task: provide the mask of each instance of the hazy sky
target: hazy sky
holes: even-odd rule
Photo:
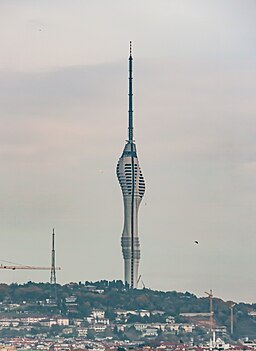
[[[57,275],[60,282],[123,278],[123,263],[120,244],[123,221],[123,211],[121,191],[115,173],[115,168],[127,137],[127,89],[129,40],[133,41],[134,63],[135,137],[140,161],[146,182],[146,194],[140,208],[140,235],[142,255],[140,270],[145,285],[153,289],[188,291],[201,295],[210,289],[221,298],[256,302],[255,254],[256,246],[256,98],[256,4],[254,0],[130,0],[71,0],[0,0],[0,162],[1,166],[0,227],[1,238],[0,259],[15,262],[34,265],[49,265],[52,227],[56,232],[57,264],[63,268]],[[48,281],[50,273],[36,271],[1,271],[1,282]]]

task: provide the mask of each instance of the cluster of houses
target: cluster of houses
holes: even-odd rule
[[[136,322],[132,323],[128,323],[129,316],[149,317],[156,315],[161,315],[165,314],[161,311],[133,310],[115,310],[115,320],[111,321],[105,316],[105,311],[100,309],[94,309],[89,317],[81,318],[70,318],[58,315],[50,317],[46,315],[17,314],[13,313],[0,313],[0,330],[8,328],[12,330],[24,330],[28,331],[34,328],[40,329],[40,327],[49,328],[53,326],[60,326],[61,334],[64,335],[74,334],[80,337],[87,337],[88,333],[101,334],[107,331],[114,331],[121,333],[125,333],[128,329],[132,327],[143,337],[153,337],[158,336],[160,332],[172,332],[177,334],[178,332],[192,333],[195,327],[193,324],[185,323],[175,323],[175,319],[171,316],[167,317],[164,322],[150,323],[142,323]]]
[[[15,328],[19,329],[23,327],[27,330],[31,329],[33,326],[42,327],[46,327],[50,328],[54,325],[64,326],[68,326],[69,324],[69,319],[65,317],[59,316],[55,316],[50,318],[46,316],[42,315],[12,315],[14,316],[0,314],[0,330],[4,328],[10,328],[15,329]]]
[[[27,336],[23,338],[18,337],[14,338],[0,338],[0,351],[33,350],[46,350],[57,351],[82,350],[87,349],[98,351],[120,351],[120,348],[125,349],[133,348],[134,350],[153,351],[151,347],[140,344],[131,339],[121,341],[113,335],[120,333],[126,334],[131,328],[140,336],[139,340],[148,340],[153,339],[163,333],[169,333],[179,335],[185,333],[191,334],[191,341],[193,338],[193,334],[196,324],[190,323],[177,323],[172,315],[167,317],[163,311],[133,310],[115,310],[115,318],[111,319],[107,318],[104,310],[100,309],[94,309],[89,316],[82,318],[70,318],[58,315],[50,317],[46,315],[34,315],[27,313],[20,313],[0,311],[0,330],[7,329],[17,331],[25,330]],[[161,342],[160,346],[153,350],[164,351],[177,351],[232,350],[236,351],[241,349],[252,350],[256,350],[256,344],[248,340],[246,340],[238,346],[232,346],[224,343],[222,339],[216,337],[218,332],[224,335],[227,331],[225,327],[220,327],[214,330],[213,337],[209,343],[199,347],[192,344],[188,345],[184,344],[180,346],[174,343],[166,342]],[[54,326],[58,326],[59,334],[53,338],[46,332]],[[206,318],[210,316],[203,314],[186,314],[182,313],[181,317],[193,318],[197,317]],[[131,316],[138,316],[134,320],[160,320],[163,322],[138,322],[130,323]],[[30,330],[35,329],[40,330],[42,327],[42,333],[35,335],[30,334]],[[70,309],[73,308],[76,301],[70,298],[66,303],[70,303]],[[94,340],[91,340],[90,334],[94,333]]]
[[[65,298],[65,304],[67,311],[67,315],[56,315],[52,316],[40,314],[35,315],[26,310],[26,301],[23,302],[23,306],[18,304],[6,303],[0,303],[0,332],[7,329],[12,330],[15,335],[15,331],[27,331],[26,336],[31,331],[37,334],[42,332],[44,336],[51,336],[52,327],[58,326],[57,330],[60,337],[80,337],[85,339],[93,337],[109,337],[117,335],[121,340],[131,329],[136,333],[138,338],[154,338],[164,333],[177,335],[190,334],[192,335],[198,324],[194,318],[197,317],[208,319],[210,314],[204,313],[184,313],[179,316],[192,321],[189,323],[176,323],[174,316],[166,316],[164,311],[156,310],[151,311],[142,309],[138,310],[125,310],[115,309],[115,315],[111,319],[107,318],[105,311],[101,309],[94,309],[89,316],[81,318],[67,317],[71,315],[76,315],[77,309],[77,297],[72,295]],[[220,327],[217,331],[221,337],[225,336],[227,332],[226,327]],[[52,305],[52,301],[47,301],[37,302],[40,304]]]
[[[256,345],[253,341],[249,344],[244,341],[246,340],[240,340],[234,345],[224,343],[223,341],[219,339],[214,341],[212,340],[204,344],[196,345],[191,342],[185,343],[160,342],[158,345],[152,345],[126,341],[103,340],[93,341],[85,340],[77,338],[70,339],[60,338],[49,338],[43,340],[37,337],[31,338],[25,337],[27,338],[11,338],[7,340],[0,340],[0,351],[34,350],[59,351],[80,351],[84,350],[97,351],[118,351],[123,350],[146,351],[229,351],[255,351]]]

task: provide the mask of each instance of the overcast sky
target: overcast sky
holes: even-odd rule
[[[142,255],[140,273],[146,286],[155,289],[188,291],[201,295],[213,288],[214,295],[229,300],[255,302],[256,280],[255,276],[256,254],[256,103],[256,4],[254,0],[130,0],[43,0],[0,0],[0,143],[1,185],[0,206],[1,260],[34,265],[50,266],[51,234],[53,226],[56,232],[57,264],[63,268],[57,275],[59,282],[111,279],[123,279],[123,263],[120,244],[123,222],[123,209],[121,192],[115,173],[115,168],[127,138],[127,89],[129,40],[133,41],[134,65],[134,98],[135,136],[139,158],[146,182],[146,193],[141,205],[139,229]],[[0,271],[1,282],[49,281],[50,272],[36,271]]]

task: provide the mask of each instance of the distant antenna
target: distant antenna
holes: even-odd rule
[[[54,229],[53,227],[52,240],[52,246],[51,263],[51,275],[50,279],[51,289],[51,297],[57,300],[57,292],[56,279],[56,275],[55,258],[55,236]]]
[[[132,79],[133,81],[132,72],[132,63],[133,59],[132,54],[132,43],[130,40],[130,46],[129,65],[129,80],[128,78],[129,84],[129,95],[128,93],[129,99],[129,112],[128,110],[129,122],[128,133],[129,143],[133,143],[133,98]]]

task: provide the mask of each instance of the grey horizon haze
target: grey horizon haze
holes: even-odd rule
[[[146,286],[154,289],[189,291],[199,295],[212,288],[215,296],[228,300],[255,302],[256,280],[255,276],[256,198],[256,103],[256,5],[254,0],[215,0],[105,1],[74,0],[14,1],[1,0],[0,5],[0,123],[0,157],[1,171],[0,222],[1,244],[0,259],[32,265],[50,265],[52,227],[56,234],[56,263],[63,268],[57,275],[58,282],[110,279],[123,279],[123,265],[120,242],[123,220],[122,196],[115,174],[115,167],[127,136],[128,108],[128,67],[129,41],[133,40],[134,74],[134,108],[135,138],[140,162],[146,182],[146,192],[139,211],[139,232],[141,247],[140,273]],[[1,282],[49,281],[51,272],[13,271],[1,271]]]

